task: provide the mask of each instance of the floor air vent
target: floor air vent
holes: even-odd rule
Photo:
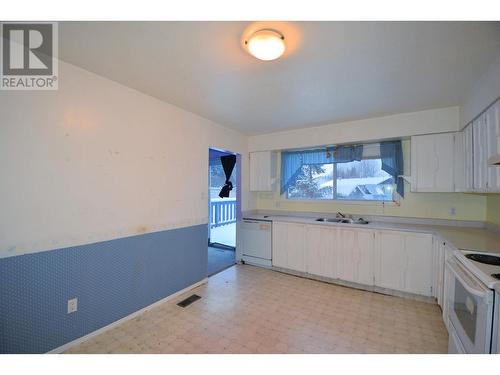
[[[195,294],[194,294],[189,297],[185,299],[178,303],[176,304],[181,307],[186,307],[188,306],[197,300],[201,299],[201,297]]]

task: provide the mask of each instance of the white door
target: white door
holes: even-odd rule
[[[287,224],[285,223],[273,222],[272,227],[272,244],[273,242],[272,251],[272,265],[276,267],[287,268],[288,261],[287,260]]]
[[[346,229],[339,229],[338,263],[337,273],[339,279],[366,285],[373,285],[373,264],[375,236],[373,231],[366,230]]]
[[[405,283],[405,291],[411,293],[426,296],[432,296],[433,264],[432,258],[433,258],[432,249],[433,251],[432,237],[431,235],[423,234],[405,234],[405,249],[407,260]]]
[[[336,262],[337,240],[337,228],[333,227],[324,227],[316,225],[310,225],[306,227],[307,234],[306,238],[307,266],[307,273],[320,276],[332,278],[336,278]]]
[[[407,262],[405,248],[405,241],[404,237],[400,232],[388,231],[380,231],[378,234],[379,242],[376,261],[375,276],[375,285],[380,287],[402,291],[405,287],[405,278]]]

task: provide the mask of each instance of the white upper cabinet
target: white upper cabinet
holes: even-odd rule
[[[250,187],[250,191],[273,191],[274,189],[276,165],[275,164],[275,152],[271,151],[262,151],[258,152],[250,152],[249,157],[249,169]]]
[[[474,163],[473,167],[474,183],[474,191],[479,192],[485,192],[487,189],[487,174],[488,168],[487,161],[488,157],[487,142],[487,129],[485,119],[485,114],[481,114],[472,124],[473,130],[473,159]]]
[[[464,187],[466,192],[474,192],[474,164],[473,141],[473,127],[471,123],[463,130],[464,146],[464,169]]]
[[[464,132],[455,132],[454,135],[454,185],[454,192],[463,192],[467,191],[466,172],[466,140]],[[471,183],[472,181],[472,174],[471,176]]]
[[[486,111],[484,115],[484,121],[486,129],[487,153],[487,160],[492,156],[500,154],[500,101],[498,101]],[[500,192],[500,166],[492,166],[488,165],[487,170],[487,191],[492,192]]]
[[[487,164],[489,158],[500,153],[500,101],[498,101],[489,108],[464,129],[465,143],[465,154],[466,162],[465,171],[466,191],[477,192],[500,192],[500,166],[491,166]]]
[[[415,136],[411,137],[411,176],[412,180],[411,187],[411,191],[416,192],[455,192],[455,133],[443,133],[438,134]]]

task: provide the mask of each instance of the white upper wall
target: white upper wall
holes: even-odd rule
[[[374,141],[383,139],[407,137],[414,135],[457,131],[459,126],[459,107],[449,107],[445,108],[398,114],[388,116],[321,126],[254,136],[249,137],[249,151],[275,150],[323,145],[347,143],[351,142]]]
[[[461,107],[461,125],[462,129],[466,125],[488,106],[493,102],[500,97],[500,51],[495,59],[491,64],[489,68],[472,87],[466,96],[462,106]]]
[[[171,228],[207,223],[208,148],[212,146],[242,154],[243,172],[247,170],[247,137],[198,116],[89,72],[60,61],[59,91],[0,91],[0,110],[2,122],[0,129],[0,169],[3,173],[0,188],[0,257],[10,256],[127,236]],[[246,197],[247,175],[243,173],[243,197]]]

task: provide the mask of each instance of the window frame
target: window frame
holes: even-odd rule
[[[352,199],[337,199],[337,163],[330,163],[333,164],[332,182],[333,194],[333,198],[318,199],[316,198],[294,198],[289,196],[289,190],[284,195],[286,200],[289,200],[295,202],[326,202],[333,201],[345,203],[350,204],[379,204],[383,205],[390,204],[396,204],[398,203],[396,199],[395,194],[396,189],[393,189],[392,196],[391,200],[376,200]],[[372,156],[364,157],[363,156],[362,160],[370,160],[381,159],[380,157]],[[322,163],[325,164],[331,164],[329,163]],[[395,185],[393,182],[393,186]]]

